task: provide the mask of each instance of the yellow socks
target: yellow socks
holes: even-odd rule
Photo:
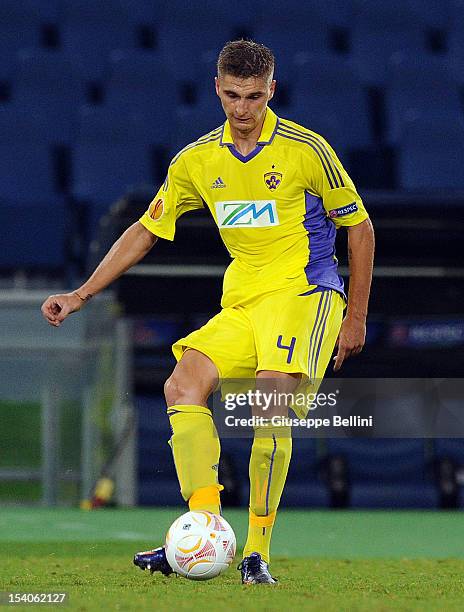
[[[218,468],[220,452],[220,443],[210,410],[204,406],[186,405],[177,405],[168,408],[167,412],[170,420],[172,435],[170,441],[177,473],[183,498],[188,502],[191,510],[197,509],[206,510],[220,514],[220,490],[224,489],[218,482]]]
[[[249,556],[253,552],[259,552],[264,560],[269,564],[270,554],[270,544],[274,522],[276,515],[275,511],[267,516],[256,516],[250,508],[249,515],[249,523],[247,541],[243,553],[243,557]]]
[[[214,513],[219,514],[221,513],[220,496],[220,491],[224,487],[218,484],[200,488],[195,491],[189,499],[189,510],[207,510]]]
[[[188,501],[190,510],[206,510],[220,514],[220,491],[224,488],[218,482],[218,468],[220,452],[220,443],[210,410],[204,406],[186,405],[168,407],[168,413],[172,430],[170,443],[183,498]],[[244,551],[244,557],[254,552],[260,553],[265,561],[269,562],[270,541],[277,510],[287,475],[292,449],[291,430],[287,427],[267,427],[256,429],[250,460],[250,504],[248,536]]]
[[[265,428],[257,428],[251,454],[249,471],[250,479],[250,506],[248,535],[244,550],[243,557],[247,556],[254,552],[258,552],[266,562],[269,562],[271,537],[277,509],[286,479],[291,456],[292,446],[291,431],[289,427],[267,427]]]

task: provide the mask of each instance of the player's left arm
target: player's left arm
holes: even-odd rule
[[[340,330],[337,342],[338,349],[333,370],[339,370],[345,359],[360,352],[365,344],[367,310],[372,276],[374,249],[374,231],[366,210],[353,182],[330,145],[320,136],[313,133],[312,138],[317,145],[309,151],[305,148],[306,154],[301,161],[302,167],[309,191],[321,197],[328,216],[338,230],[344,226],[348,231],[348,249],[350,276],[347,311]]]
[[[373,266],[375,243],[374,232],[371,220],[367,218],[359,224],[347,227],[348,233],[348,254],[350,277],[347,310],[340,331],[337,343],[339,348],[335,357],[334,371],[338,371],[346,358],[360,353],[364,346],[366,333],[366,322]]]

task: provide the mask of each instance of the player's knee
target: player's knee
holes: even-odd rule
[[[177,401],[181,394],[181,386],[177,376],[173,374],[165,381],[164,388],[164,393],[167,405],[170,406],[175,405]]]
[[[197,385],[194,380],[187,379],[186,377],[173,373],[166,381],[164,387],[164,392],[167,405],[170,406],[184,404],[202,404],[204,400]]]

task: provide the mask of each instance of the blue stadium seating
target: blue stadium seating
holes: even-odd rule
[[[94,2],[87,0],[66,0],[62,25],[63,35],[63,47],[66,53],[78,63],[82,73],[87,80],[97,81],[103,78],[107,69],[109,56],[111,51],[117,49],[135,48],[137,44],[136,30],[132,15],[131,5],[123,0],[101,0]]]
[[[80,124],[74,151],[74,183],[73,194],[80,199],[111,203],[125,192],[128,187],[153,183],[150,161],[149,147],[144,122],[135,117],[117,115],[103,107],[82,107],[80,114]]]
[[[95,234],[99,219],[109,210],[110,205],[118,199],[128,190],[144,186],[154,190],[154,184],[152,168],[151,147],[146,131],[144,121],[134,116],[117,115],[104,107],[82,107],[80,115],[80,124],[76,141],[73,150],[73,173],[74,177],[72,193],[77,200],[85,202],[89,205],[89,226],[92,237]]]
[[[449,458],[455,462],[460,468],[464,468],[464,438],[439,438],[434,440],[435,454],[438,458]]]
[[[52,205],[59,201],[58,192],[54,178],[54,166],[51,147],[48,137],[48,125],[38,121],[34,115],[8,105],[0,108],[0,183],[3,197],[20,205],[47,204]]]
[[[69,59],[62,55],[52,51],[28,50],[20,53],[16,76],[12,90],[12,96],[9,106],[15,107],[20,111],[34,117],[37,122],[43,125],[44,133],[48,131],[46,138],[47,142],[57,142],[66,143],[70,141],[76,126],[77,110],[85,100],[84,90],[82,82],[72,63]]]
[[[400,187],[413,190],[425,190],[464,189],[464,177],[462,171],[462,161],[464,157],[464,123],[450,120],[435,121],[431,122],[425,119],[415,119],[404,129],[399,146],[399,179]]]
[[[138,503],[145,505],[179,505],[183,503],[176,474],[171,450],[167,443],[171,435],[164,397],[160,396],[138,396],[135,403],[137,412],[138,431],[137,436],[138,441],[137,448],[138,478]]]
[[[46,25],[56,24],[59,19],[59,0],[50,0],[39,2],[35,0],[1,0],[0,5],[0,79],[7,79],[13,76],[13,71],[15,67],[14,60],[17,53],[21,50],[27,48],[37,48],[43,43],[43,33],[41,28]]]
[[[329,454],[344,455],[348,461],[350,473],[352,482],[365,482],[374,484],[381,480],[387,483],[398,482],[406,483],[424,480],[426,473],[426,453],[423,440],[407,439],[378,439],[332,438],[327,440],[327,450]]]
[[[178,108],[176,113],[175,126],[171,135],[170,148],[171,155],[174,155],[185,146],[195,141],[200,137],[215,129],[225,121],[225,116],[220,105],[219,98],[214,101],[215,106],[205,107],[201,106],[193,108],[185,107]]]
[[[160,8],[159,20],[157,24],[159,31],[159,50],[164,60],[173,71],[178,71],[187,81],[198,74],[197,64],[202,61],[217,57],[220,50],[227,41],[234,37],[235,29],[235,23],[240,24],[240,12],[232,10],[228,4],[209,0],[203,0],[201,4],[184,0],[173,0],[168,3],[164,3]]]
[[[394,0],[386,2],[382,0],[358,0],[352,31],[352,42],[351,46],[352,56],[363,82],[370,85],[383,86],[387,75],[387,66],[390,58],[396,54],[400,53],[414,57],[421,56],[425,53],[426,43],[425,26],[423,20],[423,7],[428,4],[414,0]]]
[[[448,48],[448,57],[451,66],[454,71],[455,76],[460,85],[464,85],[464,38],[463,34],[464,30],[464,0],[455,0],[451,14],[450,27],[449,25]]]
[[[429,463],[424,441],[412,439],[327,439],[327,449],[329,454],[343,456],[347,461],[351,486],[351,507],[381,507],[402,508],[406,507],[429,508],[438,507],[439,501],[438,492],[429,473]]]
[[[34,270],[41,269],[63,269],[65,265],[65,240],[67,233],[67,211],[63,198],[55,198],[49,202],[38,203],[35,198],[31,196],[28,203],[23,203],[20,207],[17,201],[9,201],[2,198],[0,202],[0,226],[2,230],[2,246],[0,250],[0,269],[17,269],[23,267]],[[27,175],[23,178],[27,183]]]
[[[0,136],[0,181],[3,197],[25,204],[56,202],[57,194],[53,178],[54,171],[51,153],[47,143],[41,143],[22,140],[14,142],[6,142]]]
[[[348,166],[352,149],[372,147],[371,112],[358,69],[367,83],[386,85],[387,142],[396,146],[401,141],[399,157],[401,184],[409,188],[463,187],[457,167],[462,150],[462,103],[457,85],[464,85],[464,0],[391,0],[315,1],[307,4],[291,0],[284,7],[275,0],[259,0],[232,12],[229,5],[211,0],[193,3],[188,0],[174,0],[161,6],[136,0],[103,0],[97,3],[86,0],[4,0],[0,5],[0,76],[12,81],[9,100],[0,85],[1,122],[15,126],[16,136],[10,138],[8,126],[0,137],[4,197],[27,204],[32,194],[37,202],[51,202],[57,197],[55,174],[56,154],[51,147],[74,144],[80,107],[86,100],[85,79],[99,79],[104,86],[103,107],[83,114],[88,117],[94,112],[102,126],[94,128],[101,140],[79,132],[76,147],[74,194],[94,201],[102,209],[130,185],[153,181],[152,145],[165,145],[173,153],[223,122],[224,116],[214,92],[213,80],[217,50],[229,39],[244,31],[269,44],[277,54],[277,78],[290,85],[288,101],[270,103],[277,113],[323,134]],[[427,50],[426,39],[431,27],[449,34],[448,53],[434,54]],[[334,53],[334,31],[345,30],[349,49],[349,29],[353,28],[352,57]],[[158,41],[151,50],[141,49],[139,26],[152,27]],[[179,107],[179,83],[195,81],[196,97]],[[57,48],[48,51],[43,29],[49,24],[58,27]],[[436,151],[444,151],[440,158],[429,159],[427,150],[412,141],[416,136],[421,143],[436,139]],[[446,147],[439,142],[438,123],[450,137]],[[134,127],[136,136],[130,136],[123,124]],[[455,74],[442,67],[454,62]],[[29,179],[24,180],[26,165]]]
[[[132,51],[120,52],[112,52],[111,58],[110,75],[105,88],[105,106],[110,110],[122,115],[137,114],[145,123],[145,128],[153,143],[164,144],[169,142],[175,119],[175,111],[179,101],[174,75],[167,68],[163,61],[149,53],[141,51]]]
[[[276,72],[277,78],[285,77],[285,72],[289,70],[294,58],[302,54],[316,52],[323,52],[333,48],[331,36],[332,30],[336,27],[346,27],[351,21],[351,7],[349,3],[336,0],[309,2],[288,2],[284,5],[277,0],[261,3],[261,14],[259,20],[254,24],[253,33],[257,41],[265,44],[272,49],[276,57]]]
[[[366,147],[372,143],[367,94],[363,89],[356,73],[348,62],[330,54],[316,54],[308,56],[299,67],[294,83],[293,99],[287,110],[275,108],[281,114],[326,137],[336,150],[342,152],[351,149]],[[334,86],[337,86],[337,95],[334,95]]]
[[[390,64],[386,93],[387,131],[387,139],[392,144],[396,144],[401,136],[403,122],[419,118],[432,123],[443,120],[447,120],[452,123],[459,120],[463,115],[458,87],[455,79],[442,59],[434,58],[415,58],[399,57]]]

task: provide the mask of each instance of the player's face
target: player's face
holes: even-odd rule
[[[253,77],[247,78],[240,78],[226,74],[216,78],[216,92],[220,99],[225,113],[232,129],[238,132],[245,137],[255,130],[260,129],[263,122],[268,102],[273,96],[275,88],[275,81],[270,79]]]

